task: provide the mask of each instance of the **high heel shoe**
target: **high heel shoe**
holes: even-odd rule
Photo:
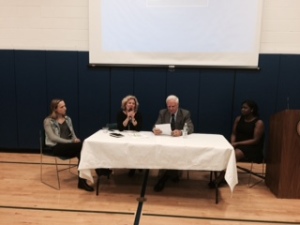
[[[108,169],[98,168],[100,169],[95,169],[96,172],[99,177],[104,176],[108,177],[106,178],[109,179],[112,172],[112,170]]]
[[[79,178],[78,183],[78,188],[81,189],[82,189],[89,192],[93,192],[94,190],[94,188],[88,185],[85,179]]]
[[[165,184],[169,178],[169,176],[167,175],[163,175],[163,177],[161,177],[154,187],[155,188],[153,188],[155,192],[159,192],[163,190],[165,186]]]

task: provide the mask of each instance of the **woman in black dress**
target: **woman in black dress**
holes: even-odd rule
[[[131,95],[129,95],[124,98],[123,99],[121,103],[121,109],[117,115],[117,124],[118,130],[122,131],[125,130],[131,130],[140,131],[142,128],[142,124],[143,122],[141,113],[138,110],[139,105],[138,101],[136,97]]]
[[[236,117],[234,122],[233,129],[231,136],[231,144],[235,150],[236,161],[261,162],[263,158],[264,136],[264,125],[263,121],[259,118],[258,107],[256,103],[252,100],[246,100],[242,102],[241,115]],[[227,183],[224,179],[225,171],[222,171],[215,181],[208,184],[213,189],[217,183],[219,185]]]
[[[143,121],[141,113],[138,111],[139,103],[136,97],[132,95],[128,95],[122,99],[121,106],[121,110],[118,112],[117,117],[117,126],[119,131],[129,130],[140,131],[142,128]],[[128,174],[129,178],[130,177],[134,176],[136,171],[135,169],[131,169]]]
[[[233,127],[233,131],[231,137],[231,143],[235,150],[236,160],[239,161],[244,160],[246,161],[261,162],[263,155],[262,156],[263,151],[264,141],[264,125],[263,120],[259,119],[258,108],[257,104],[251,100],[245,100],[242,104],[241,115],[236,118]]]

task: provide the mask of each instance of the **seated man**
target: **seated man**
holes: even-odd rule
[[[184,124],[186,123],[188,127],[188,134],[193,133],[194,129],[193,122],[192,124],[191,116],[189,111],[181,108],[179,108],[179,99],[175,95],[171,95],[167,97],[166,101],[167,109],[164,109],[160,110],[158,118],[155,124],[161,124],[170,123],[172,132],[171,134],[173,137],[177,137],[182,136]],[[158,192],[163,190],[166,182],[167,180],[171,179],[176,182],[180,181],[179,180],[179,171],[175,170],[167,170],[159,180],[155,186],[154,187],[154,191]],[[161,130],[157,128],[153,128],[153,134],[158,135],[163,134]]]

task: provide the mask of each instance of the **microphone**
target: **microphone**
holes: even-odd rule
[[[128,130],[132,130],[131,129],[130,123],[132,123],[132,118],[133,117],[129,116],[128,129]],[[133,108],[129,108],[127,113],[131,112],[132,110],[133,112]]]
[[[133,111],[133,108],[129,108],[128,111],[129,112]],[[133,119],[131,118],[133,117],[129,116],[130,121]]]

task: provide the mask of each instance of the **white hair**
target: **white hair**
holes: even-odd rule
[[[169,95],[166,99],[166,102],[167,104],[169,100],[173,100],[177,103],[179,104],[179,98],[177,96],[173,95]]]

